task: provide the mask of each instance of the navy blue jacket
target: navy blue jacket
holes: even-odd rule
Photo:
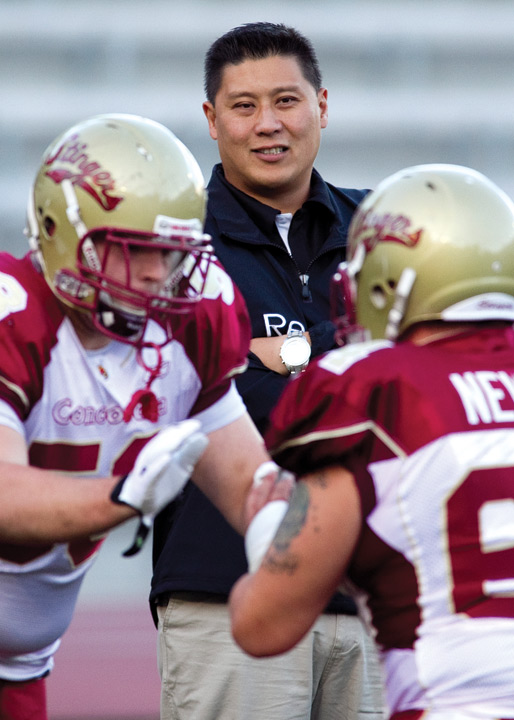
[[[308,268],[310,294],[306,293],[295,262],[284,247],[268,239],[249,218],[245,210],[223,182],[221,165],[216,165],[208,186],[208,211],[205,229],[212,236],[215,252],[245,297],[252,323],[252,337],[265,337],[270,334],[286,334],[290,322],[300,323],[310,333],[313,357],[334,347],[334,327],[330,321],[329,292],[330,280],[340,262],[344,260],[348,226],[354,210],[367,191],[339,189],[325,182],[334,216],[328,237]],[[228,524],[217,510],[193,484],[189,482],[180,500],[172,504],[168,513],[162,514],[157,520],[154,532],[154,572],[151,597],[174,590],[211,592],[227,595],[235,581],[247,569],[243,540]],[[267,370],[255,355],[250,354],[248,370],[236,380],[249,412],[261,432],[265,431],[270,412],[289,378]],[[333,611],[354,612],[353,601],[341,597]],[[315,183],[325,183],[315,170]]]
[[[334,347],[334,327],[330,321],[329,289],[330,281],[339,263],[344,260],[349,222],[356,207],[367,191],[340,189],[326,183],[335,217],[330,232],[317,256],[313,258],[307,271],[309,297],[304,297],[304,289],[297,266],[285,247],[272,242],[252,223],[237,201],[220,179],[221,166],[216,164],[208,187],[209,197],[206,230],[212,237],[216,254],[244,296],[252,323],[252,337],[265,337],[269,335],[267,324],[278,328],[270,334],[286,334],[290,322],[298,322],[311,334],[312,358]],[[250,415],[261,432],[265,431],[271,410],[289,378],[269,370],[251,353],[248,371],[236,380]],[[324,182],[315,170],[316,182]]]

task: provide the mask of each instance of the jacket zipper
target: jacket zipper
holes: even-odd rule
[[[302,286],[302,299],[307,302],[311,302],[312,298],[310,290],[308,285],[309,281],[309,274],[299,274],[299,278]]]

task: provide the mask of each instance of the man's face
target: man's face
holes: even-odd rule
[[[113,244],[110,248],[105,261],[104,273],[108,278],[124,287],[129,287],[137,292],[151,293],[157,295],[161,293],[171,273],[173,265],[173,252],[133,245],[126,256],[119,244]],[[97,251],[100,257],[104,259],[105,247],[103,243],[97,243]]]
[[[222,84],[213,104],[204,102],[204,111],[208,119],[210,134],[218,143],[219,152],[227,180],[239,189],[264,202],[268,199],[282,212],[293,211],[297,208],[279,206],[280,199],[300,195],[298,208],[308,194],[312,169],[320,144],[321,129],[327,125],[327,92],[323,88],[318,93],[305,78],[296,57],[279,55],[257,60],[248,60],[236,65],[226,65],[222,77]]]

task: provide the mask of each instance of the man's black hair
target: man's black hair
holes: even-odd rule
[[[217,39],[206,52],[204,67],[204,87],[207,100],[213,104],[222,82],[222,76],[225,66],[231,64],[236,65],[248,59],[258,60],[277,55],[295,57],[298,61],[305,79],[318,91],[323,83],[316,53],[310,41],[294,28],[285,25],[265,22],[257,22],[242,25],[234,28]]]

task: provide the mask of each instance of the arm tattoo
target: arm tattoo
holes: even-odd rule
[[[299,534],[306,521],[309,504],[309,491],[307,485],[299,481],[295,486],[290,500],[289,507],[274,539],[272,547],[278,552],[288,552],[291,540]]]

